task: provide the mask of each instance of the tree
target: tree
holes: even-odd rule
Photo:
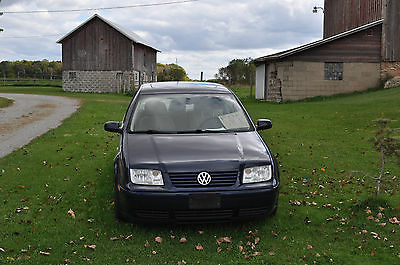
[[[163,64],[157,63],[157,80],[161,82],[162,81],[186,81],[190,80],[188,77],[186,72],[184,68],[176,64]]]
[[[373,142],[375,150],[379,152],[380,154],[379,162],[380,166],[380,172],[379,177],[375,178],[377,182],[377,199],[380,195],[381,185],[384,175],[385,164],[388,159],[392,157],[398,157],[398,163],[400,166],[400,142],[399,138],[394,135],[400,128],[393,129],[387,126],[392,122],[392,120],[382,118],[374,121],[374,123],[378,126],[378,130],[375,131],[375,136],[370,140]]]
[[[252,58],[246,58],[244,59],[234,59],[229,62],[228,66],[220,68],[218,72],[215,76],[218,81],[232,85],[240,84],[245,85],[251,85],[254,83],[255,71],[255,66],[252,62]]]

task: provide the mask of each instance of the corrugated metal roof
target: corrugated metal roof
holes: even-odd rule
[[[97,17],[98,18],[125,36],[129,39],[136,43],[142,44],[149,47],[154,49],[155,50],[160,52],[160,50],[151,45],[137,34],[127,29],[123,28],[123,27],[104,18],[97,14],[95,14],[77,27],[68,33],[63,37],[59,40],[58,39],[57,43],[62,43],[62,41],[68,37],[73,33],[78,30],[84,25],[93,19]]]
[[[255,59],[254,62],[259,62],[270,61],[284,58],[297,53],[316,47],[333,41],[362,31],[383,23],[383,19],[376,21],[353,29],[333,36],[304,45],[294,48],[277,53]]]

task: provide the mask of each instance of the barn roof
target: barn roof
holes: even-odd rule
[[[373,27],[382,24],[384,20],[382,19],[373,22],[350,30],[330,37],[307,44],[294,48],[277,53],[258,58],[254,60],[255,63],[259,63],[268,61],[272,61],[284,58],[304,51],[336,40],[359,32]]]
[[[161,51],[150,44],[135,33],[127,29],[123,28],[123,27],[104,18],[97,14],[95,14],[84,22],[68,33],[59,40],[58,39],[57,43],[61,43],[67,38],[86,24],[95,18],[98,18],[116,30],[129,39],[136,43],[142,44],[151,48],[159,52]]]

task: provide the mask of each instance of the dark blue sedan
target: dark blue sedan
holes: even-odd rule
[[[107,122],[104,126],[106,131],[119,133],[121,137],[119,151],[114,161],[115,175],[115,213],[117,218],[122,220],[189,223],[187,222],[224,221],[253,218],[274,214],[278,208],[279,176],[278,165],[258,131],[271,128],[272,122],[261,118],[255,126],[238,98],[227,88],[221,85],[212,83],[180,82],[147,83],[141,87],[131,101],[122,123],[116,122]]]

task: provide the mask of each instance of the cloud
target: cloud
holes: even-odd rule
[[[217,0],[201,0],[196,2],[174,5],[140,8],[120,9],[109,11],[99,11],[98,13],[107,19],[135,32],[163,51],[158,57],[160,63],[174,63],[177,57],[179,62],[187,71],[191,78],[198,78],[200,71],[204,71],[207,78],[212,78],[219,68],[227,65],[230,60],[237,58],[256,57],[303,44],[318,39],[322,37],[322,14],[312,14],[313,5],[323,5],[323,0]],[[0,34],[0,60],[39,59],[61,60],[61,45],[55,44],[57,40],[96,12],[76,13],[45,13],[24,15],[20,14],[6,14],[0,17],[0,26],[6,30]],[[72,0],[68,1],[46,0],[3,0],[0,5],[0,10],[9,11],[44,10],[53,10],[100,7],[108,7],[114,4],[104,0]],[[140,2],[126,0],[120,0],[117,6],[132,5]],[[165,2],[160,0],[146,0],[139,3],[148,3]],[[47,36],[40,38],[13,38],[13,37]]]

